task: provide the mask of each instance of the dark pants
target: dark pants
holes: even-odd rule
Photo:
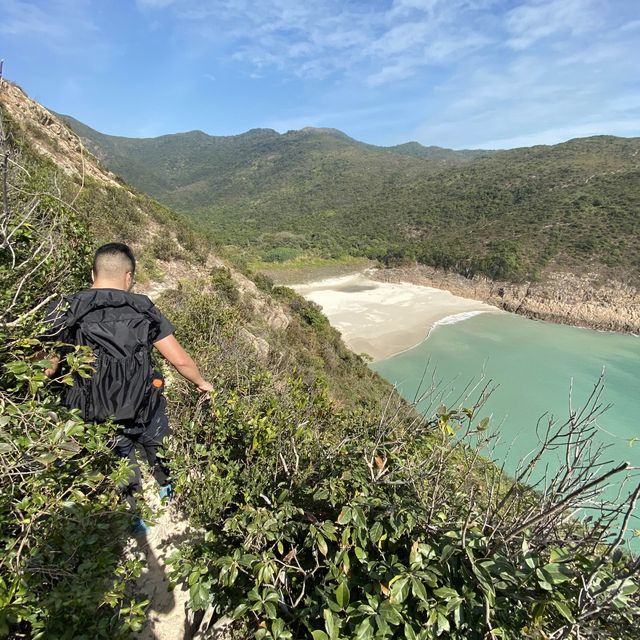
[[[122,488],[126,500],[132,509],[135,509],[135,494],[141,491],[142,485],[141,473],[136,454],[136,448],[143,450],[156,481],[161,487],[169,483],[169,471],[163,461],[157,457],[157,452],[169,430],[165,399],[162,395],[158,401],[153,415],[147,425],[128,425],[119,430],[115,439],[113,446],[115,452],[119,457],[128,459],[132,470],[128,484]]]

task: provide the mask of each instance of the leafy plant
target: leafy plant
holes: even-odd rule
[[[183,293],[172,301],[179,306],[184,339],[212,361],[217,389],[209,404],[196,403],[181,387],[173,387],[176,433],[171,457],[184,509],[205,532],[202,538],[186,544],[174,558],[174,579],[189,583],[192,608],[234,617],[240,637],[273,638],[530,638],[593,637],[633,638],[632,621],[639,610],[636,560],[619,549],[638,490],[615,506],[603,501],[599,517],[582,522],[569,517],[586,497],[593,502],[598,488],[626,470],[624,464],[606,469],[599,462],[602,452],[588,450],[599,409],[600,382],[586,406],[564,424],[548,423],[532,465],[524,465],[515,478],[507,477],[479,453],[482,447],[489,451],[494,436],[488,420],[476,418],[489,389],[469,408],[434,407],[428,420],[390,397],[387,407],[340,407],[330,399],[321,380],[310,386],[293,371],[270,371],[235,339],[240,316],[223,315],[220,302],[203,307],[203,292]],[[529,488],[533,472],[544,453],[561,450],[568,464],[541,484],[545,490]],[[203,345],[203,326],[216,328]]]
[[[74,208],[61,197],[62,179],[56,180],[53,166],[33,156],[25,144],[12,144],[8,118],[1,116],[0,125],[2,206],[0,221],[0,447],[0,637],[80,639],[125,638],[142,626],[144,605],[129,592],[128,583],[140,570],[139,562],[122,557],[124,535],[130,524],[130,516],[123,510],[116,485],[129,473],[126,465],[117,464],[107,444],[114,430],[110,425],[84,424],[77,414],[66,409],[59,402],[60,389],[71,382],[71,374],[90,375],[93,356],[79,349],[68,348],[60,377],[51,381],[44,373],[52,364],[48,355],[59,346],[51,335],[45,344],[42,319],[49,304],[82,285],[88,276],[91,237]]]

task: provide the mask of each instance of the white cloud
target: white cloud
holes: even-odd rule
[[[190,47],[197,51],[197,55],[204,56],[223,47],[228,49],[231,59],[244,63],[261,71],[272,67],[293,76],[321,78],[344,74],[365,79],[371,86],[399,81],[416,75],[422,68],[449,62],[451,58],[487,45],[492,38],[466,25],[488,1],[450,0],[397,0],[389,9],[373,4],[347,4],[334,0],[320,0],[314,3],[301,3],[296,0],[266,0],[260,3],[248,3],[243,0],[176,0],[171,7]],[[150,4],[164,0],[140,0]]]
[[[391,3],[348,3],[332,0],[303,3],[298,0],[264,0],[260,4],[243,0],[175,0],[166,8],[166,0],[141,0],[150,16],[152,3],[171,13],[183,40],[194,56],[227,61],[247,77],[269,78],[281,85],[286,79],[303,79],[310,86],[333,87],[333,100],[360,105],[359,92],[384,103],[397,91],[412,108],[401,114],[407,121],[400,135],[429,144],[456,146],[499,144],[520,139],[543,140],[563,132],[592,131],[589,123],[616,123],[621,128],[620,107],[626,104],[627,132],[633,129],[635,103],[628,86],[636,73],[630,52],[637,49],[635,0],[622,0],[614,6],[602,0],[523,0],[508,10],[502,0],[395,0]],[[341,118],[324,116],[314,108],[302,107],[297,114],[277,118],[269,125],[281,131],[306,125],[340,127]],[[395,110],[377,116],[378,127],[400,129]],[[322,103],[332,109],[328,99]]]
[[[0,20],[0,33],[8,37],[34,43],[59,55],[70,57],[81,55],[95,67],[101,65],[105,59],[113,55],[114,50],[107,36],[100,30],[95,21],[90,0],[48,0],[42,3],[25,0],[2,0],[2,16]]]
[[[632,52],[637,46],[631,33],[622,38],[615,22],[610,21],[597,32],[573,39],[564,36],[547,46],[536,45],[500,58],[493,56],[474,57],[479,63],[470,71],[461,66],[437,88],[438,105],[429,116],[406,135],[426,144],[459,147],[503,148],[531,144],[550,144],[581,135],[611,134],[618,135],[639,135],[640,105],[637,84],[637,67]]]
[[[414,71],[412,67],[406,63],[400,62],[395,64],[385,66],[378,71],[368,76],[367,81],[370,86],[377,86],[404,79],[414,74]]]
[[[601,135],[609,135],[630,136],[637,135],[640,130],[640,118],[628,120],[605,120],[569,126],[556,127],[534,131],[530,133],[506,138],[486,141],[480,144],[478,148],[491,149],[505,149],[538,145],[551,145],[566,141],[573,138]]]
[[[523,4],[513,9],[507,14],[506,23],[507,30],[511,37],[508,42],[511,47],[517,50],[528,48],[539,40],[560,33],[580,34],[595,28],[598,24],[599,7],[595,0],[534,0]]]
[[[625,32],[628,31],[640,30],[640,20],[633,20],[621,26],[621,31]]]
[[[265,91],[255,118],[280,131],[309,125],[345,128],[348,133],[360,131],[392,143],[414,138],[426,144],[460,147],[545,139],[610,123],[632,133],[639,111],[635,62],[639,24],[636,0],[518,0],[385,0],[350,2],[339,0],[261,0],[137,0],[130,5],[149,32],[140,37],[165,38],[172,69],[185,69],[184,75],[204,97],[208,91],[247,81],[248,88],[239,92],[243,97]],[[1,35],[33,41],[67,59],[81,56],[85,68],[117,57],[122,49],[136,50],[112,24],[99,22],[106,14],[100,0],[2,0]],[[83,73],[75,69],[68,93],[83,82]],[[279,106],[271,107],[269,91],[280,94]],[[388,105],[392,102],[404,104],[402,109]]]
[[[4,0],[3,5],[3,16],[0,22],[0,32],[8,35],[25,37],[34,36],[49,36],[53,38],[59,38],[66,35],[65,22],[52,20],[50,13],[35,4],[21,0]]]

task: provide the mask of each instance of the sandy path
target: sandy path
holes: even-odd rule
[[[156,522],[149,530],[146,536],[141,536],[134,540],[134,549],[144,556],[147,565],[137,583],[137,589],[151,601],[147,612],[147,624],[137,637],[141,640],[185,640],[190,637],[190,632],[186,608],[189,598],[189,591],[182,585],[178,585],[172,590],[169,582],[167,562],[168,557],[178,548],[179,544],[191,535],[189,523],[170,507],[161,507]],[[153,505],[154,510],[159,507]]]
[[[357,353],[366,353],[374,360],[381,360],[417,345],[425,339],[433,326],[455,317],[461,318],[483,312],[500,313],[498,309],[488,304],[459,297],[439,289],[406,283],[388,283],[373,281],[363,273],[293,286],[291,287],[306,298],[320,305],[334,327],[339,330],[347,346]]]

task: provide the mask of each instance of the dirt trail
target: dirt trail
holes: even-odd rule
[[[145,595],[151,602],[147,611],[147,625],[138,635],[139,640],[187,640],[191,638],[190,626],[187,615],[187,605],[189,598],[188,588],[181,584],[171,591],[168,573],[167,560],[180,544],[191,536],[193,532],[187,520],[170,505],[162,507],[152,487],[147,490],[147,502],[157,514],[155,522],[145,536],[141,536],[132,543],[132,551],[143,556],[147,565],[137,583],[138,592]]]

